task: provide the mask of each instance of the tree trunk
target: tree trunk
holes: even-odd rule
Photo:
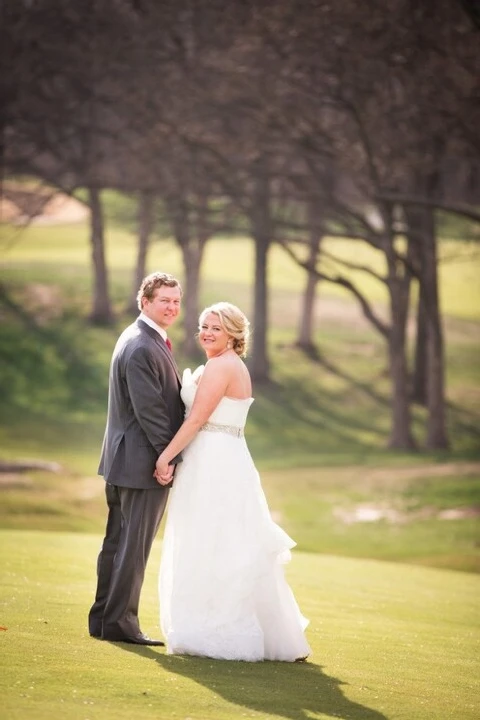
[[[132,314],[137,314],[139,310],[137,302],[137,296],[139,288],[146,274],[146,264],[148,248],[153,225],[153,219],[154,197],[153,193],[149,191],[141,191],[138,206],[138,237],[137,258],[133,282],[132,295],[126,311]]]
[[[108,277],[105,256],[104,229],[103,215],[99,189],[90,187],[88,190],[89,194],[89,204],[91,212],[91,252],[93,271],[93,304],[90,316],[90,320],[96,324],[107,325],[112,324],[114,319],[109,295],[108,284]]]
[[[388,273],[388,286],[390,298],[391,326],[388,339],[389,353],[389,368],[392,386],[392,424],[389,442],[389,448],[410,450],[416,448],[411,431],[411,414],[409,392],[409,378],[406,354],[406,322],[408,314],[409,293],[411,276],[404,264],[398,259],[395,252],[391,208],[387,207],[384,211],[385,230],[384,247]]]
[[[302,307],[298,337],[296,345],[309,354],[316,353],[316,347],[313,338],[314,315],[316,295],[316,290],[318,279],[312,273],[308,273],[305,289],[302,300]],[[311,262],[316,255],[316,253],[311,246],[309,254],[309,262]]]
[[[427,395],[426,384],[427,379],[426,372],[427,354],[426,331],[426,312],[424,286],[421,279],[423,234],[425,230],[423,209],[408,205],[403,208],[408,228],[408,258],[414,267],[416,272],[419,288],[414,356],[414,365],[411,378],[411,401],[425,407]]]
[[[444,381],[444,351],[443,332],[439,307],[436,234],[434,213],[432,209],[425,208],[425,232],[423,236],[422,251],[422,274],[421,279],[425,297],[427,336],[427,406],[428,412],[426,446],[430,449],[445,449],[449,446],[446,429]]]
[[[426,312],[424,294],[424,284],[420,283],[417,313],[416,334],[415,343],[414,366],[412,376],[411,398],[414,403],[422,406],[426,406],[427,398],[427,335]]]
[[[200,273],[204,249],[208,235],[205,225],[205,219],[206,207],[200,210],[196,228],[186,197],[176,196],[168,202],[169,212],[175,238],[181,250],[184,265],[185,283],[183,301],[183,317],[184,337],[182,345],[183,350],[188,357],[195,357],[198,353],[198,346],[196,340],[196,336],[198,332]]]
[[[253,350],[250,367],[253,380],[257,382],[267,382],[269,378],[269,372],[270,366],[267,348],[268,318],[268,296],[267,287],[268,253],[271,244],[272,232],[270,212],[270,191],[268,177],[263,167],[259,165],[256,176],[251,218],[251,225],[252,234],[255,244],[255,264],[253,326]]]
[[[184,265],[185,277],[185,290],[183,303],[184,311],[184,325],[185,333],[183,345],[183,349],[188,357],[194,357],[199,354],[196,339],[198,332],[199,304],[200,275],[203,256],[203,247],[194,242],[182,246],[182,253]]]
[[[411,414],[408,390],[408,371],[405,350],[405,334],[392,318],[392,326],[389,338],[389,367],[392,386],[392,425],[388,444],[390,448],[401,449],[415,449],[415,444],[411,432]]]
[[[417,321],[417,340],[415,356],[415,366],[413,380],[413,400],[426,405],[428,412],[427,419],[426,446],[430,449],[444,449],[449,446],[446,428],[444,373],[444,345],[438,293],[438,281],[437,242],[434,211],[432,207],[407,206],[405,210],[410,228],[409,233],[415,244],[415,261],[418,266],[420,288]],[[433,173],[426,181],[420,178],[417,182],[418,194],[435,196],[438,191],[438,177]]]
[[[318,282],[318,276],[314,273],[308,271],[307,276],[305,289],[302,300],[302,310],[300,319],[298,339],[296,345],[310,355],[316,355],[318,351],[313,340],[314,317],[316,294],[316,290]],[[309,247],[308,264],[315,268],[319,252],[322,237],[322,233],[319,222],[317,205],[312,201],[309,206],[310,233],[309,238]]]

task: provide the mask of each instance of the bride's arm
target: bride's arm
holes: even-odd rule
[[[171,477],[162,482],[161,476],[169,476],[168,467],[171,460],[176,456],[191,442],[202,426],[208,419],[224,395],[230,379],[231,366],[220,358],[216,358],[207,362],[199,383],[191,411],[174,437],[158,458],[156,465],[155,477],[162,484],[169,484]]]

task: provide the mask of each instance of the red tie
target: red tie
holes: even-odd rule
[[[169,338],[167,336],[166,340],[166,344],[169,350],[172,351],[172,344]]]

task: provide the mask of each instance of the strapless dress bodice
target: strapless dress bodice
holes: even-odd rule
[[[207,422],[217,425],[221,425],[242,428],[245,426],[249,409],[254,400],[253,398],[237,399],[224,396],[219,403],[209,418]],[[183,374],[181,396],[186,408],[185,416],[187,417],[193,404],[198,385],[197,383],[205,366],[201,365],[192,373],[188,367]]]

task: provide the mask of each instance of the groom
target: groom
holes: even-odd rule
[[[141,284],[137,297],[140,314],[136,321],[124,331],[118,340],[112,356],[109,379],[108,414],[99,471],[106,481],[106,496],[108,514],[105,537],[97,562],[97,585],[95,601],[90,610],[88,621],[90,635],[104,640],[119,641],[144,645],[164,645],[161,641],[151,639],[141,632],[138,617],[139,601],[147,560],[167,502],[168,488],[158,484],[153,475],[157,458],[183,423],[184,408],[180,395],[180,376],[172,355],[167,330],[177,318],[180,311],[182,291],[178,280],[169,274],[157,272],[146,277]]]

